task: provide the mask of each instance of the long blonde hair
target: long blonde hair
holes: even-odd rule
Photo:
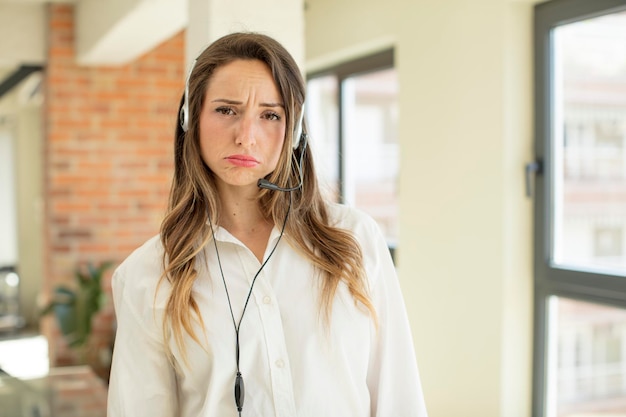
[[[164,249],[163,263],[164,271],[159,284],[165,279],[169,281],[171,288],[163,322],[166,345],[169,346],[169,326],[180,351],[184,354],[184,333],[189,334],[197,343],[202,344],[193,328],[194,319],[205,327],[191,288],[197,276],[196,258],[211,238],[211,231],[207,223],[207,215],[215,225],[220,223],[220,205],[214,175],[202,160],[199,141],[199,120],[208,83],[215,69],[237,59],[260,60],[269,67],[285,105],[286,121],[286,135],[277,167],[266,179],[283,187],[289,187],[301,179],[297,162],[302,158],[302,188],[292,192],[292,205],[285,228],[285,237],[292,246],[311,261],[322,277],[320,307],[326,322],[330,321],[333,300],[339,283],[343,281],[357,304],[364,306],[376,321],[376,314],[368,296],[361,247],[351,233],[331,225],[327,205],[320,192],[311,154],[302,147],[292,150],[293,132],[298,116],[303,110],[305,95],[305,84],[295,61],[282,45],[270,37],[255,33],[235,33],[222,37],[213,43],[198,57],[188,80],[188,108],[189,124],[186,133],[177,122],[175,141],[175,169],[170,194],[168,211],[161,226],[161,239]],[[283,224],[290,202],[290,194],[259,189],[259,205],[262,213],[276,224]],[[181,101],[181,109],[185,100],[184,95]]]

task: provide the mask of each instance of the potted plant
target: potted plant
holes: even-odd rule
[[[112,266],[112,262],[103,262],[98,265],[90,263],[76,269],[74,273],[76,285],[72,287],[61,285],[54,289],[51,300],[41,311],[41,316],[53,313],[60,330],[70,347],[82,350],[84,355],[84,348],[87,344],[92,328],[92,317],[105,305],[105,294],[102,288],[102,277],[105,271]],[[82,356],[81,360],[86,359]]]

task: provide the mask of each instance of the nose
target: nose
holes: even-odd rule
[[[236,143],[244,147],[248,147],[253,146],[256,142],[257,124],[257,120],[253,117],[247,115],[242,117],[238,126],[236,137]]]

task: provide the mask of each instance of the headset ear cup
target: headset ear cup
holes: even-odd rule
[[[304,109],[304,104],[301,109],[301,112],[298,118],[298,120],[294,130],[292,147],[295,151],[299,147],[303,133],[303,129]]]
[[[292,148],[293,150],[297,150],[299,146],[300,140],[302,134],[300,133],[301,134],[294,133]]]
[[[194,69],[197,62],[197,57],[192,64],[187,75],[185,84],[184,99],[183,105],[180,112],[180,123],[182,128],[184,132],[187,132],[189,127],[189,83],[191,75]]]
[[[188,128],[188,113],[185,108],[187,103],[187,98],[186,94],[184,100],[185,102],[181,108],[179,118],[180,116],[180,125],[184,132],[187,132]]]

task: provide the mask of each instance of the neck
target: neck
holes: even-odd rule
[[[220,226],[227,230],[249,248],[261,262],[272,229],[274,225],[272,220],[265,217],[261,211],[256,196],[244,193],[220,192],[221,209],[220,220]]]
[[[240,196],[234,196],[231,194],[222,194],[220,195],[221,205],[220,226],[230,230],[230,227],[239,228],[246,228],[255,226],[263,223],[267,223],[268,219],[262,214],[256,197]]]

